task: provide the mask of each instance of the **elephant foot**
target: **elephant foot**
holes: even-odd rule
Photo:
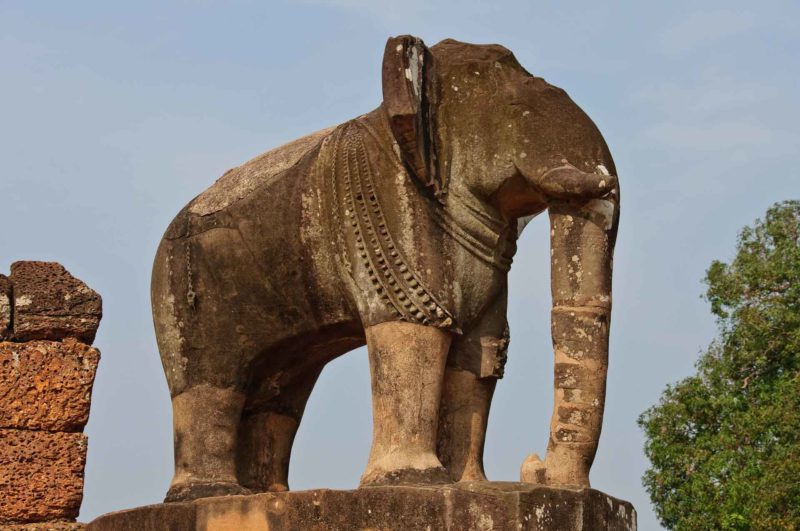
[[[471,463],[466,466],[464,471],[462,475],[456,480],[459,482],[484,482],[488,481],[486,476],[482,469],[482,467],[477,464]]]
[[[561,455],[548,456],[544,462],[536,453],[532,453],[526,458],[521,467],[520,474],[520,482],[563,488],[571,488],[578,489],[590,487],[587,467],[583,466],[580,460]]]
[[[252,492],[238,484],[227,482],[188,482],[176,484],[170,487],[164,501],[165,503],[182,502],[187,502],[202,498],[225,496],[246,495],[252,494]]]
[[[423,469],[409,468],[398,469],[389,471],[377,471],[365,473],[361,480],[360,487],[373,487],[395,485],[440,485],[453,483],[453,481],[445,468],[441,466]]]
[[[289,490],[288,484],[279,482],[276,482],[269,485],[266,490],[268,492],[288,492]]]

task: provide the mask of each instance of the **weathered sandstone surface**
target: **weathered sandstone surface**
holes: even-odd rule
[[[351,491],[317,490],[269,493],[247,496],[233,496],[201,499],[191,502],[160,504],[104,515],[87,525],[88,531],[208,531],[238,530],[259,531],[337,531],[363,529],[410,531],[419,530],[456,531],[479,530],[574,531],[636,531],[636,513],[631,504],[592,489],[560,489],[519,483],[483,482],[433,487],[397,486],[364,488]]]

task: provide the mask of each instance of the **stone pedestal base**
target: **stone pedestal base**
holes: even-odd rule
[[[324,490],[299,491],[201,499],[194,502],[153,505],[109,514],[99,517],[87,526],[87,531],[321,531],[366,529],[375,530],[443,530],[460,531],[473,530],[586,531],[636,531],[636,513],[631,504],[592,489],[571,490],[542,487],[520,483],[484,482],[437,487],[395,486],[366,488],[350,491]]]

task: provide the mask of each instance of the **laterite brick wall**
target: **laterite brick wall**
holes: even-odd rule
[[[102,315],[102,297],[55,262],[23,261],[12,264],[9,277],[0,274],[0,529],[72,529],[82,501],[84,470],[88,438],[82,433],[89,416],[91,393],[100,353],[91,347]]]

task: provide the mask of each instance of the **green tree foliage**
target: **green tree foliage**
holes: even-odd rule
[[[718,323],[719,336],[697,362],[697,374],[666,388],[658,404],[645,411],[638,420],[647,438],[645,450],[652,465],[642,478],[661,521],[668,529],[685,530],[765,530],[800,529],[800,243],[800,201],[788,201],[769,208],[765,218],[740,232],[736,257],[730,264],[714,261],[706,273],[707,297]]]

